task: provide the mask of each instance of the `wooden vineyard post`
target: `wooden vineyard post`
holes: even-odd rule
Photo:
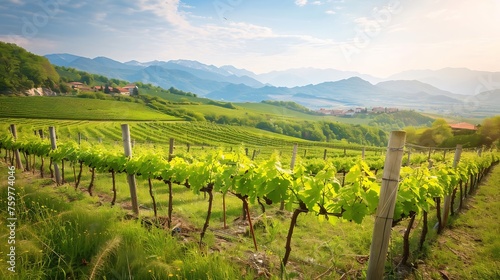
[[[362,150],[362,158],[364,161],[365,157],[365,147],[363,147]]]
[[[44,139],[44,134],[42,129],[40,129],[39,128],[38,133],[41,139]]]
[[[135,175],[133,174],[127,174],[127,179],[129,186],[131,198],[133,212],[137,215],[139,214],[139,210],[137,196]],[[122,130],[122,134],[123,144],[125,156],[131,158],[132,156],[132,148],[131,146],[129,125],[127,124],[122,124],[121,126]]]
[[[326,160],[327,158],[327,149],[324,150],[323,160]]]
[[[446,195],[444,199],[444,203],[443,207],[444,207],[442,224],[442,228],[446,227],[449,215],[450,207],[454,207],[451,204],[451,195],[449,194],[447,195]],[[459,163],[462,151],[462,145],[458,144],[457,144],[453,163],[453,168],[455,169]]]
[[[18,149],[16,149],[14,150],[15,160],[15,164],[16,168],[22,170],[24,169],[23,166],[21,159],[20,153]],[[10,126],[10,130],[15,141],[16,139],[17,141],[17,130],[15,124],[11,124]]]
[[[81,138],[82,140],[81,134],[82,133],[78,132],[78,145],[81,145]]]
[[[174,147],[174,142],[175,142],[174,138],[170,138],[169,143],[169,152],[168,161],[171,161],[173,157]]]
[[[51,149],[54,150],[57,148],[56,140],[56,136],[55,127],[51,126],[49,128],[49,134],[51,145]],[[61,183],[61,176],[58,164],[55,162],[53,162],[54,169],[55,173],[55,177],[57,185],[60,185]]]
[[[298,148],[298,143],[294,144],[292,155],[290,166],[291,171],[293,172],[293,171],[295,164]],[[285,206],[285,204],[283,200],[282,199],[280,206],[280,210],[284,210]]]
[[[404,147],[406,135],[405,131],[392,131],[390,136],[383,173],[379,204],[377,208],[374,228],[371,246],[367,275],[367,279],[371,280],[376,279],[383,279],[384,267],[392,226],[395,205],[397,194],[401,164],[404,151]]]

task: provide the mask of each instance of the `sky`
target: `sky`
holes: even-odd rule
[[[62,0],[3,0],[0,4],[0,41],[15,43],[36,54],[68,53],[91,58],[103,56],[123,62],[134,60],[141,61],[187,59],[217,66],[230,65],[259,73],[303,67],[326,68],[358,72],[383,78],[402,71],[414,69],[439,69],[447,67],[463,67],[475,70],[500,72],[500,0],[471,1],[467,0],[374,0],[370,1],[352,0],[188,0],[83,1]]]

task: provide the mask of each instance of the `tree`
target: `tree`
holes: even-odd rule
[[[449,138],[453,137],[452,129],[451,128],[447,122],[443,119],[436,119],[433,123],[431,129],[432,133],[432,137],[437,146],[443,142],[443,141]]]
[[[487,145],[489,145],[495,142],[500,140],[500,115],[485,119],[479,129],[479,134],[481,135],[483,143]]]
[[[104,88],[104,93],[109,94],[111,92],[108,85],[106,84]]]
[[[81,82],[86,84],[89,85],[92,83],[93,83],[94,80],[91,74],[85,73],[81,75]]]
[[[138,87],[137,86],[133,88],[132,95],[134,96],[138,96],[139,94]]]

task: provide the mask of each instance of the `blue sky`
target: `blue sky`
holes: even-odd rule
[[[259,73],[301,67],[330,68],[355,71],[382,77],[409,69],[438,69],[446,67],[465,67],[476,70],[500,71],[500,0],[471,1],[467,0],[375,0],[371,1],[349,0],[210,0],[206,1],[196,0],[79,1],[67,0],[5,0],[0,3],[0,40],[16,43],[37,54],[68,53],[89,57],[104,56],[123,62],[131,60],[146,61],[156,60],[189,59],[220,66],[229,64]]]

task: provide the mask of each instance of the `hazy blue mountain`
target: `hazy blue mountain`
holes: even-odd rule
[[[431,85],[443,90],[464,95],[475,95],[485,91],[490,91],[496,89],[500,89],[500,72],[477,71],[464,68],[445,68],[438,70],[414,70],[406,71],[390,76],[387,80],[417,80]]]
[[[431,95],[441,95],[451,97],[457,99],[463,98],[465,96],[442,90],[431,85],[415,80],[393,80],[381,82],[376,84],[376,86],[381,88],[393,91],[405,93],[417,93],[424,92]]]
[[[192,91],[192,89],[199,89],[196,93],[202,95],[221,87],[229,83],[240,84],[244,84],[253,87],[260,87],[264,86],[262,83],[248,76],[237,76],[226,70],[212,65],[208,65],[195,61],[186,60],[158,61],[143,62],[131,61],[123,63],[104,57],[97,57],[93,59],[65,54],[54,54],[45,56],[54,64],[61,66],[71,67],[92,73],[100,74],[112,78],[117,78],[132,81],[138,81],[137,77],[149,77],[147,82],[164,87],[167,85],[172,86],[174,85],[181,90]],[[168,70],[178,70],[176,71],[158,71],[154,76],[152,69],[158,70],[158,68],[146,69],[152,66],[156,66]],[[167,83],[167,77],[163,77],[159,76],[158,72],[166,73],[170,82]],[[185,77],[197,77],[189,82]],[[219,87],[213,85],[220,83]],[[147,71],[147,73],[141,73],[141,71]],[[199,83],[195,85],[189,83]]]
[[[225,65],[220,67],[220,69],[222,69],[233,75],[240,76],[247,76],[258,80],[258,75],[248,70],[244,69],[240,69],[235,67],[231,65]]]
[[[157,61],[149,63],[146,63],[146,65],[154,65],[159,66],[166,69],[172,69],[184,71],[196,76],[201,79],[222,82],[238,84],[244,84],[253,87],[260,87],[265,86],[260,82],[247,76],[236,76],[225,70],[222,70],[212,65],[205,65],[196,61],[178,60],[165,62]]]
[[[230,83],[202,79],[188,72],[174,69],[167,69],[160,66],[149,66],[136,72],[135,74],[129,76],[129,81],[141,81],[145,83],[149,83],[160,86],[167,89],[172,87],[197,94],[201,96],[205,95],[211,92],[227,86]]]
[[[284,86],[288,87],[301,86],[312,84],[317,84],[325,82],[341,80],[356,76],[360,77],[370,82],[375,83],[383,80],[382,79],[368,75],[350,71],[342,71],[334,69],[299,68],[295,69],[291,69],[282,71],[274,71],[267,73],[257,75],[257,79],[263,83],[271,84],[277,86]]]
[[[439,93],[437,89],[431,93],[420,91],[414,92],[391,90],[375,85],[358,77],[352,77],[344,80],[290,88],[269,86],[256,89],[240,85],[230,85],[222,88],[207,95],[207,97],[219,100],[244,102],[249,101],[254,102],[268,99],[275,100],[292,100],[311,108],[328,107],[360,106],[361,107],[371,106],[394,107],[428,107],[458,104],[461,101]]]
[[[292,94],[289,88],[268,86],[263,87],[259,88],[254,88],[241,84],[230,84],[222,88],[212,92],[206,95],[206,97],[211,99],[224,101],[239,102],[260,102],[260,101],[273,99],[280,100],[280,98]]]
[[[60,66],[68,66],[70,63],[79,58],[82,58],[79,56],[65,53],[63,54],[55,54],[45,55],[45,56],[52,64]]]

